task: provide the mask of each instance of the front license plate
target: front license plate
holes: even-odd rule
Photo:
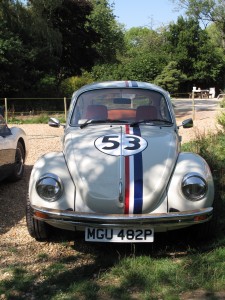
[[[124,243],[153,242],[154,240],[154,230],[152,229],[125,229],[103,228],[94,228],[88,227],[86,228],[85,229],[85,241],[94,242],[113,242]]]

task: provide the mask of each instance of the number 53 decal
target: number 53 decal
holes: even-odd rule
[[[96,139],[95,141],[95,145],[98,150],[109,155],[117,156],[121,155],[126,156],[134,155],[135,154],[143,151],[147,146],[147,141],[141,137],[134,135],[126,134],[122,134],[122,136],[119,134],[112,134],[110,135],[102,136]]]

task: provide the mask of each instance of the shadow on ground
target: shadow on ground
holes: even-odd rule
[[[22,220],[25,215],[26,203],[26,199],[27,197],[29,180],[31,171],[33,166],[25,166],[24,177],[20,181],[16,182],[7,182],[7,180],[0,182],[0,235],[10,230],[14,226]]]

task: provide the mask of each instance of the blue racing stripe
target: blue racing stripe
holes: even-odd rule
[[[132,88],[133,87],[138,87],[138,85],[136,81],[131,81]]]
[[[134,208],[133,213],[135,214],[142,213],[143,199],[143,167],[142,152],[141,152],[134,155]],[[139,136],[141,136],[141,132],[139,127],[134,127],[133,130],[133,134]]]

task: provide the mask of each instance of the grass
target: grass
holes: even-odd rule
[[[74,257],[69,260],[62,259],[45,265],[39,265],[39,272],[30,272],[22,262],[20,266],[11,265],[5,270],[10,276],[0,282],[0,294],[5,296],[0,299],[50,299],[54,300],[75,299],[86,299],[90,300],[105,299],[138,299],[142,300],[153,299],[180,299],[180,296],[183,292],[201,289],[213,295],[218,291],[224,290],[225,270],[225,239],[221,236],[215,243],[203,251],[201,245],[196,246],[190,244],[184,253],[171,251],[170,247],[176,247],[176,245],[164,246],[161,249],[158,245],[154,250],[148,245],[140,245],[134,250],[129,253],[127,246],[103,246],[96,249],[94,245],[88,250],[91,252],[92,262],[84,264],[77,265],[75,257],[80,255],[74,252]]]
[[[105,279],[110,283],[105,288],[111,297],[122,299],[126,299],[127,291],[133,292],[135,291],[139,295],[139,299],[168,299],[173,297],[173,299],[179,299],[179,295],[183,292],[189,290],[194,290],[200,288],[210,291],[220,290],[224,288],[225,264],[224,265],[225,254],[225,250],[220,248],[210,253],[201,253],[191,254],[183,258],[153,258],[149,256],[143,256],[132,258],[124,258],[117,266],[113,268],[109,274],[104,275]],[[120,283],[116,286],[110,282],[114,283],[116,279]]]
[[[11,124],[47,124],[49,120],[50,117],[54,117],[60,120],[61,123],[65,123],[65,116],[61,114],[52,115],[50,116],[46,113],[41,114],[36,116],[27,116],[21,117],[23,116],[17,117],[11,117],[8,119],[8,123]]]
[[[220,106],[221,108],[225,108],[225,97],[223,97],[220,102]]]

